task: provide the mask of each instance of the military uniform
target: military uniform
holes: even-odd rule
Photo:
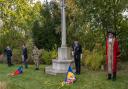
[[[28,58],[28,52],[26,47],[24,46],[23,45],[22,52],[22,61],[25,66],[25,68],[28,68],[27,60]]]
[[[76,70],[76,74],[80,74],[81,64],[80,62],[82,51],[81,45],[77,42],[74,42],[74,44],[72,46],[74,58]]]
[[[7,60],[8,66],[11,66],[12,64],[11,59],[12,55],[12,51],[10,47],[8,47],[5,49],[6,57],[7,55]]]
[[[37,71],[39,68],[39,60],[40,52],[38,48],[36,47],[35,46],[32,52],[32,55],[36,68]]]

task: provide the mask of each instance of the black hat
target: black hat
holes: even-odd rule
[[[110,33],[114,35],[115,36],[116,36],[116,32],[114,31],[107,31],[107,35]]]

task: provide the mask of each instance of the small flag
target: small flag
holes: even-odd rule
[[[23,67],[21,66],[20,65],[16,71],[15,71],[14,75],[18,75],[23,73]]]
[[[21,66],[20,65],[16,71],[9,74],[7,75],[11,76],[15,76],[23,73],[23,67]]]
[[[71,84],[75,82],[76,80],[76,78],[72,70],[71,64],[68,69],[68,71],[64,82],[67,84]]]

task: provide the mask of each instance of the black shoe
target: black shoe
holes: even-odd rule
[[[113,75],[112,80],[115,81],[116,81],[116,72],[114,72]]]
[[[114,75],[113,74],[112,81],[116,81],[116,76]]]
[[[112,78],[112,81],[116,81],[116,78]]]
[[[107,80],[111,80],[111,78],[107,78]]]
[[[106,79],[111,80],[111,74],[108,74],[108,78]]]
[[[39,68],[35,68],[35,70],[39,70]]]
[[[8,67],[11,67],[12,65],[13,64],[8,64]]]
[[[11,67],[11,65],[8,65],[8,67]]]
[[[28,69],[28,66],[25,66],[26,69]]]
[[[75,74],[78,74],[76,71]]]
[[[77,75],[80,75],[80,73],[77,73]]]
[[[76,75],[80,75],[80,73],[76,72],[75,73]]]
[[[10,64],[10,66],[14,66],[14,64]]]

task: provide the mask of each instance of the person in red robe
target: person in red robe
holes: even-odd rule
[[[111,80],[116,80],[117,66],[117,60],[119,57],[120,53],[118,41],[115,35],[116,34],[112,32],[108,32],[108,35],[106,41],[106,60],[107,70],[108,76],[108,80],[113,79]]]

